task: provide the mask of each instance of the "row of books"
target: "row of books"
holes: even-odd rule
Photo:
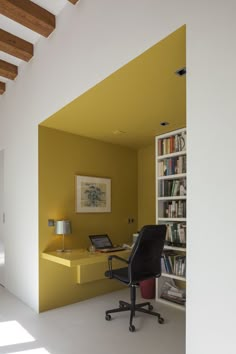
[[[174,223],[170,223],[166,224],[167,228],[166,237],[166,243],[167,245],[178,246],[182,247],[186,246],[186,224],[182,223],[176,223],[178,222]]]
[[[167,158],[162,160],[158,162],[158,172],[160,177],[162,176],[166,176],[184,173],[186,173],[186,155],[180,155],[182,156]]]
[[[179,304],[184,306],[186,302],[186,290],[184,289],[179,288],[174,281],[175,280],[170,279],[170,281],[166,281],[163,285],[161,291],[161,295],[160,297],[166,300]]]
[[[178,180],[173,179],[171,180],[161,180],[159,183],[159,191],[160,197],[169,196],[185,196],[186,194],[186,179],[182,179]]]
[[[164,202],[163,209],[164,207],[164,214],[163,216],[167,218],[185,218],[186,216],[186,200],[179,200],[177,201],[169,201]]]
[[[181,134],[178,134],[171,136],[170,137],[158,140],[158,156],[163,155],[186,150],[186,132],[182,132]]]
[[[166,252],[162,255],[161,262],[162,272],[170,274],[173,274],[177,276],[184,277],[186,276],[186,256],[177,254],[170,253],[166,253]]]

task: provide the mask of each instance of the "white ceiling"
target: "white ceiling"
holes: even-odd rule
[[[38,41],[41,36],[37,33],[33,31],[2,15],[0,15],[0,28],[16,36],[21,38],[34,44]],[[31,1],[47,10],[56,16],[58,15],[65,6],[74,6],[67,0],[50,0],[52,1],[44,0],[31,0]],[[17,58],[0,51],[0,59],[6,61],[15,65],[20,66],[23,61]],[[5,82],[11,81],[6,78],[0,76],[0,81]]]

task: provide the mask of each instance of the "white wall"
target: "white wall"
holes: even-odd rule
[[[182,25],[183,21],[179,19],[162,28],[163,20],[162,16],[157,17],[159,10],[158,2],[148,0],[147,2],[132,0],[127,1],[105,0],[85,0],[78,3],[76,7],[68,3],[57,19],[57,28],[48,39],[42,38],[36,45],[34,58],[28,63],[21,66],[19,74],[15,82],[8,83],[6,92],[0,99],[1,110],[0,145],[5,148],[5,184],[6,202],[5,206],[6,220],[5,228],[6,268],[6,276],[5,283],[7,288],[34,309],[38,310],[38,174],[38,149],[37,126],[40,122],[136,56]]]
[[[236,27],[235,14],[235,1],[191,0],[187,1],[161,0],[83,0],[74,8],[68,4],[57,20],[57,30],[47,39],[42,39],[37,46],[34,59],[22,69],[23,73],[0,100],[1,109],[0,144],[6,147],[5,161],[6,197],[6,220],[7,236],[6,240],[7,274],[6,285],[10,290],[35,309],[38,305],[38,275],[37,252],[38,248],[37,145],[37,124],[41,121],[134,57],[185,23],[187,24],[187,64],[188,70],[187,85],[188,135],[188,221],[188,292],[187,315],[187,354],[234,353],[233,330],[234,326],[233,319],[235,314],[234,251],[236,244],[234,218],[234,184],[235,160],[234,136],[236,109],[235,102],[235,68],[234,59],[236,55],[235,40]]]
[[[4,187],[3,189],[4,182],[3,178],[4,158],[4,151],[2,150],[0,150],[0,284],[3,285],[5,284],[4,275],[4,270],[5,266],[4,265],[5,261],[5,257],[3,231],[3,214],[4,208],[3,210],[4,204]]]
[[[235,277],[235,249],[236,245],[235,220],[235,200],[236,196],[235,181],[235,152],[236,106],[235,102],[236,82],[235,60],[236,54],[236,1],[211,1],[191,1],[192,5],[187,30],[187,60],[188,74],[187,97],[188,137],[188,221],[189,225],[188,232],[190,240],[188,247],[188,290],[187,323],[187,354],[204,353],[223,353],[232,354],[236,352],[235,345],[236,288]]]

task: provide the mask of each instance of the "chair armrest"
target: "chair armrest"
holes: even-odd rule
[[[108,257],[108,266],[110,275],[109,277],[110,279],[114,277],[113,276],[112,271],[113,271],[112,266],[112,260],[113,258],[118,259],[118,260],[126,263],[126,264],[130,263],[125,259],[116,255],[112,255]]]

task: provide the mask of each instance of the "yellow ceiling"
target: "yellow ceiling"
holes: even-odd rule
[[[121,68],[47,119],[40,125],[112,143],[138,148],[151,144],[155,136],[166,132],[186,126],[186,76],[180,77],[175,74],[176,70],[186,66],[186,27],[184,25],[176,31]],[[166,121],[170,124],[165,127],[160,126],[161,121]]]

